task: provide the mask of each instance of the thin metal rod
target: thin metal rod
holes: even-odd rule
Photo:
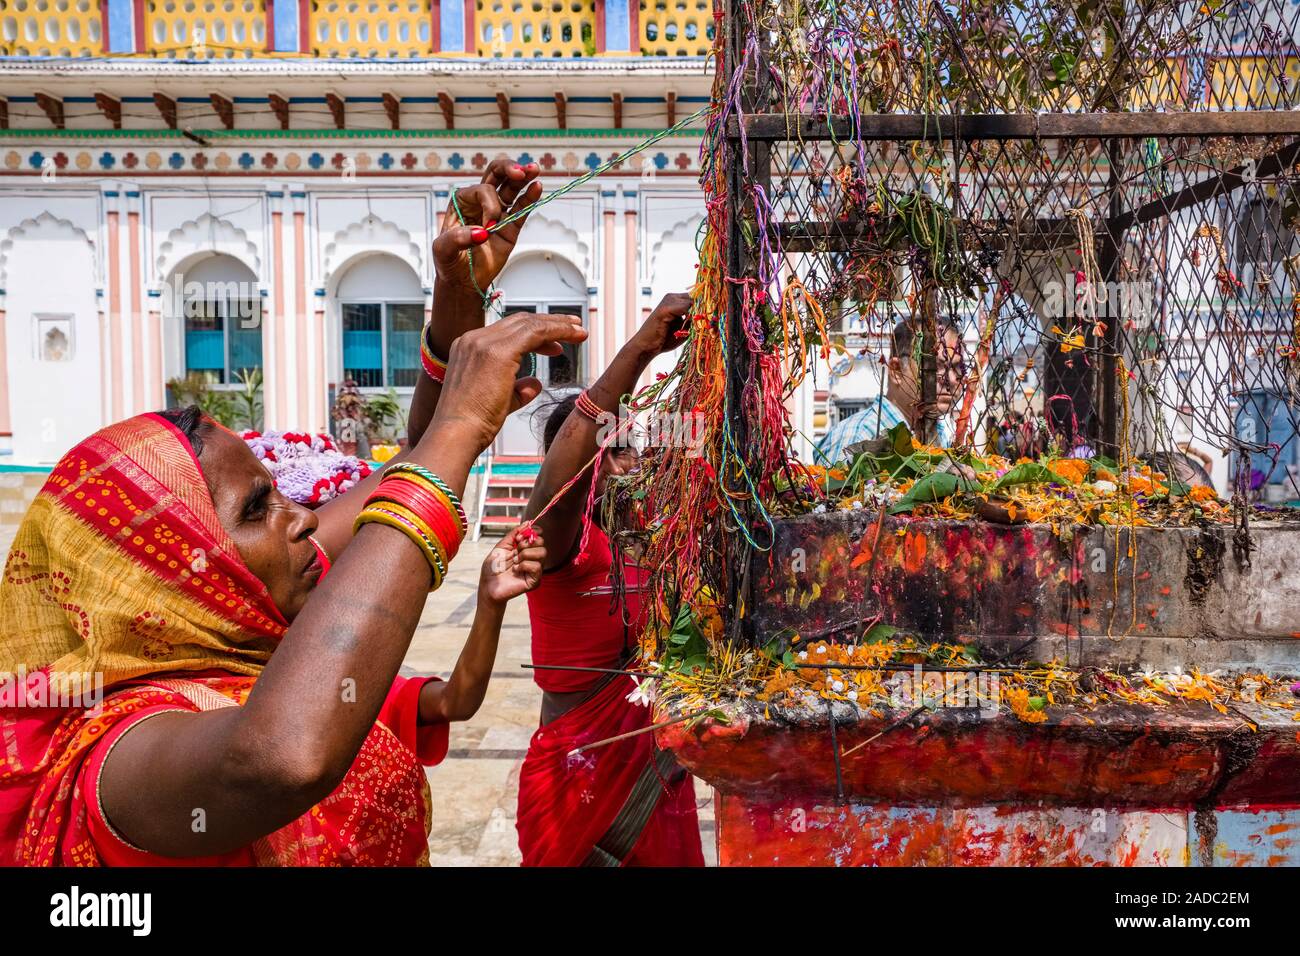
[[[789,668],[793,670],[805,668],[831,670],[870,671],[874,670],[889,671],[912,671],[917,669],[933,672],[980,672],[1003,671],[1011,672],[1030,669],[1027,665],[1011,665],[998,667],[993,665],[947,666],[935,665],[931,666],[919,663],[911,664],[906,663],[869,665],[863,664],[811,663],[799,662]]]
[[[555,670],[626,675],[638,677],[659,678],[667,676],[663,674],[622,669],[579,666],[520,664],[521,669],[532,669]]]
[[[594,749],[635,737],[665,727],[704,715],[708,711],[699,711],[699,712],[650,725],[646,727],[584,745],[569,752],[568,756],[573,756]]]
[[[909,722],[917,716],[929,708],[925,705],[921,705],[907,715],[845,752],[842,756],[847,757],[861,748]]]
[[[844,805],[845,799],[844,780],[837,736],[837,724],[833,709],[833,702],[827,698],[827,705],[830,727],[830,736],[836,776],[837,798],[837,805]]]

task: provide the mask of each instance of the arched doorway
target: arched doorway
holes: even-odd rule
[[[523,312],[579,316],[586,327],[588,299],[586,280],[575,266],[565,258],[545,251],[525,255],[510,262],[499,278],[496,287],[501,291],[502,315]],[[565,345],[563,354],[552,357],[536,356],[536,374],[545,389],[542,399],[510,416],[494,444],[494,451],[499,454],[531,455],[540,453],[541,420],[538,416],[547,403],[578,390],[586,384],[595,371],[588,366],[588,352],[584,344]]]
[[[179,265],[166,279],[163,289],[165,372],[168,383],[189,378],[205,382],[212,390],[232,390],[238,388],[241,379],[262,373],[264,328],[260,287],[256,274],[240,260],[222,253],[200,256]]]
[[[409,398],[421,372],[419,336],[425,321],[425,294],[419,277],[407,263],[390,254],[378,253],[356,258],[344,266],[336,281],[333,296],[338,335],[336,381],[353,380],[364,390],[382,391],[391,387]]]

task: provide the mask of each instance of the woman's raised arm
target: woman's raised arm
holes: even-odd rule
[[[682,329],[691,304],[690,295],[676,292],[664,298],[633,337],[621,348],[608,368],[587,390],[587,394],[602,411],[609,413],[603,426],[575,409],[566,419],[548,450],[526,510],[526,518],[533,519],[595,454],[606,429],[613,426],[621,397],[631,392],[640,376],[656,356],[681,344],[675,334]],[[547,542],[547,571],[560,567],[570,560],[580,531],[588,484],[580,480],[535,523]]]
[[[175,857],[210,856],[240,848],[294,820],[338,787],[373,725],[409,645],[430,588],[431,573],[421,550],[399,531],[367,523],[306,602],[260,676],[244,706],[192,714],[168,713],[138,723],[120,739],[105,761],[99,784],[105,816],[130,842],[151,853]],[[586,331],[566,318],[521,314],[461,336],[453,346],[446,379],[446,397],[410,459],[441,476],[459,495],[476,456],[493,438],[508,414],[540,393],[536,378],[515,379],[522,356],[530,351],[559,355],[561,344],[583,341]],[[207,825],[200,833],[193,830],[194,811],[201,808]]]
[[[429,334],[433,353],[442,359],[449,355],[454,342],[466,332],[485,326],[485,310],[480,290],[487,290],[506,265],[527,217],[521,218],[490,234],[486,227],[506,215],[516,213],[536,201],[542,191],[537,163],[521,166],[508,160],[493,160],[479,184],[456,190],[454,203],[446,211],[439,235],[432,246],[436,274]],[[319,525],[314,537],[333,562],[352,539],[352,525],[367,497],[380,480],[374,475],[317,510]],[[409,445],[414,450],[432,421],[444,387],[422,373],[418,378],[407,419]],[[410,450],[395,460],[412,460]]]

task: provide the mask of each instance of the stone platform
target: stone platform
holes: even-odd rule
[[[687,769],[716,788],[720,864],[1300,864],[1300,725],[1290,711],[1236,702],[1224,714],[1199,701],[1157,706],[1107,704],[1088,709],[1047,706],[1043,723],[1024,723],[1004,708],[940,707],[910,716],[907,709],[869,713],[847,702],[762,704],[752,699],[721,702],[728,720],[670,725],[657,735]],[[802,648],[817,637],[851,643],[879,623],[926,640],[975,643],[988,660],[1006,652],[1012,661],[1057,659],[1079,668],[1252,671],[1278,676],[1300,673],[1300,522],[1253,523],[1249,561],[1238,560],[1230,528],[1087,528],[1062,539],[1045,526],[897,519],[855,510],[782,520],[772,552],[755,560],[755,639],[784,651],[799,634]]]

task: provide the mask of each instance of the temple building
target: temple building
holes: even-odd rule
[[[540,164],[550,192],[700,110],[709,100],[713,22],[708,0],[549,0],[525,5],[484,0],[368,0],[350,5],[327,0],[0,0],[0,447],[13,465],[50,463],[76,441],[108,422],[209,392],[244,425],[251,392],[257,426],[325,431],[337,390],[346,381],[406,403],[419,372],[418,332],[432,304],[431,246],[455,188],[473,183],[498,155]],[[581,315],[592,336],[573,354],[540,363],[544,384],[559,390],[597,374],[662,295],[691,286],[702,207],[698,123],[649,147],[535,213],[499,285],[503,307]],[[521,415],[499,438],[497,452],[533,453],[538,445],[529,421]]]

